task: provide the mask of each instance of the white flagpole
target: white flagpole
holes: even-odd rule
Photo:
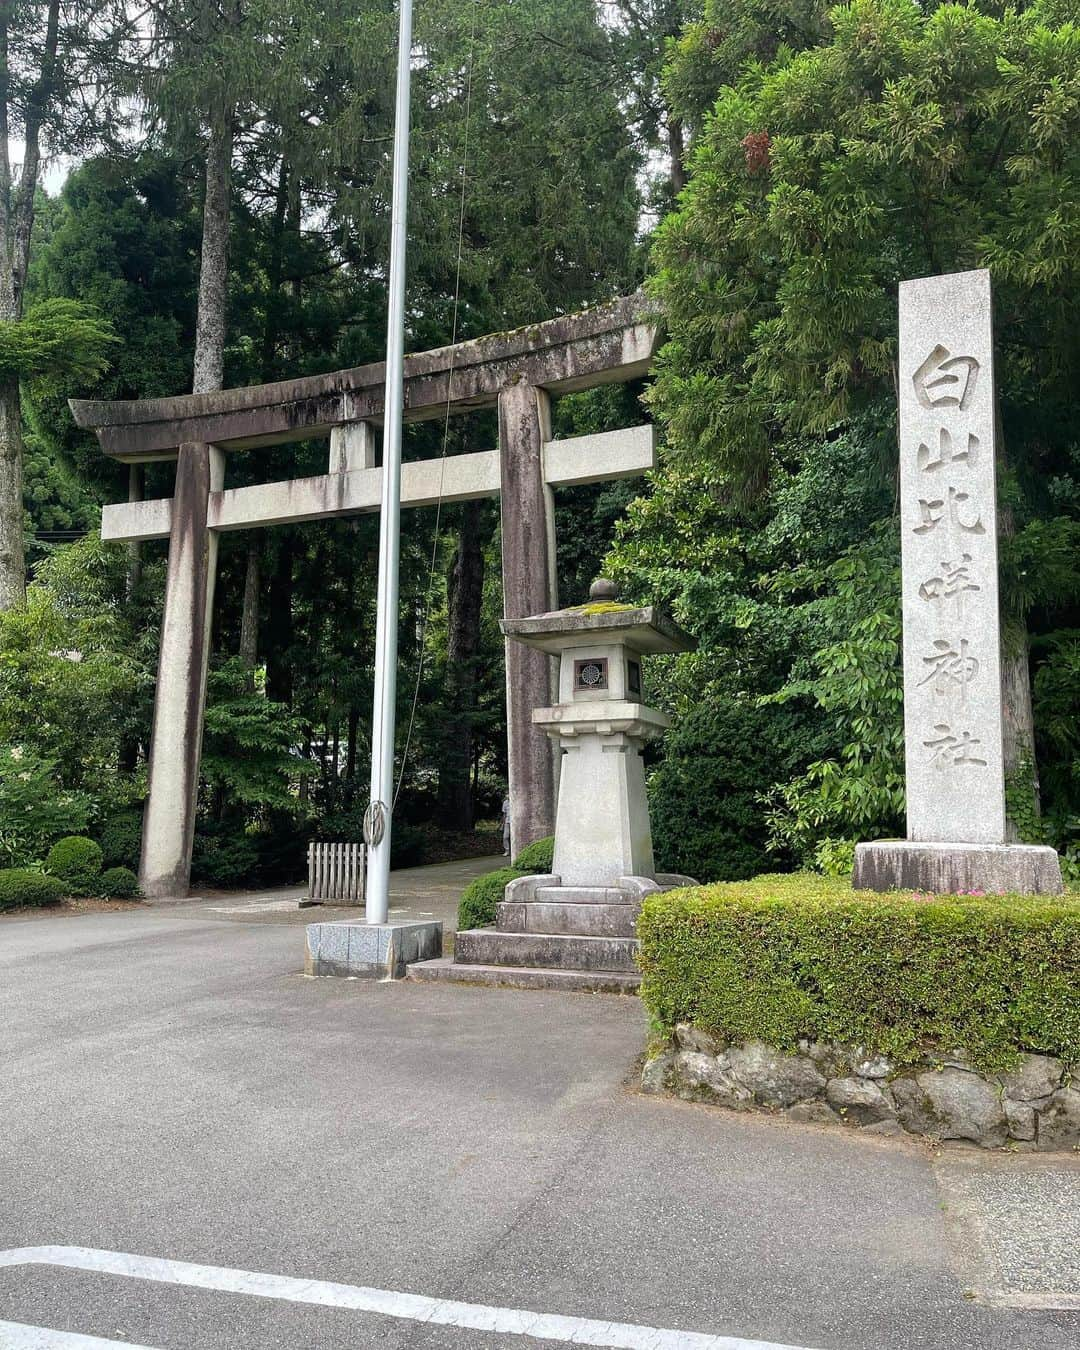
[[[404,317],[408,162],[409,149],[412,0],[399,0],[400,6],[394,140],[387,349],[384,394],[384,423],[372,743],[371,798],[365,832],[370,836],[365,920],[372,925],[387,922],[394,776],[395,722],[399,573],[401,448],[403,401]]]

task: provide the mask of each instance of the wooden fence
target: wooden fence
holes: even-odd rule
[[[337,902],[360,905],[365,901],[365,855],[363,843],[314,842],[309,844],[308,859],[308,898],[310,902]]]

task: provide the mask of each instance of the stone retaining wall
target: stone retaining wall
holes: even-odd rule
[[[847,1124],[877,1134],[911,1133],[939,1140],[965,1140],[990,1149],[1008,1144],[1024,1149],[1057,1150],[1080,1147],[1080,1066],[1066,1067],[1061,1061],[1044,1055],[1026,1054],[1016,1069],[994,1077],[977,1073],[960,1057],[926,1061],[923,1068],[899,1071],[887,1059],[850,1048],[802,1041],[797,1054],[786,1054],[758,1041],[729,1046],[688,1024],[679,1024],[672,1044],[650,1055],[642,1070],[642,1090],[652,1093],[668,1092],[688,1100],[704,1101],[737,1110],[768,1109],[802,1122]]]

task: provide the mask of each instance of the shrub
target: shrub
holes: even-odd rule
[[[535,841],[521,850],[511,866],[501,868],[477,878],[466,887],[460,899],[457,925],[459,930],[493,925],[496,917],[495,906],[503,897],[504,890],[509,881],[523,875],[552,872],[554,837],[548,837]]]
[[[31,747],[19,745],[0,746],[0,863],[20,868],[41,858],[50,844],[61,837],[86,828],[90,813],[90,798],[84,793],[63,789],[55,761],[39,756]],[[0,677],[0,698],[4,697],[3,679]]]
[[[767,852],[768,822],[761,804],[761,789],[802,766],[800,760],[815,744],[805,715],[790,707],[761,708],[749,703],[727,699],[706,703],[687,714],[664,738],[664,758],[649,775],[648,788],[657,870],[692,876],[702,881],[732,881],[746,878],[778,864]]]
[[[118,899],[130,899],[139,896],[138,879],[133,871],[123,865],[107,869],[100,877],[97,888],[103,897]]]
[[[851,877],[854,866],[855,841],[848,839],[838,839],[826,837],[819,841],[814,850],[814,868],[829,877]]]
[[[196,833],[194,841],[192,871],[193,880],[198,884],[225,888],[253,881],[257,872],[258,850],[254,841],[244,833],[223,833]]]
[[[524,873],[551,874],[553,865],[554,836],[537,840],[521,849],[513,863],[514,867]]]
[[[61,882],[72,895],[83,895],[93,892],[97,886],[102,866],[102,850],[93,840],[80,836],[66,836],[53,845],[48,854],[45,865],[46,873]]]
[[[101,830],[99,840],[103,857],[103,865],[108,868],[123,867],[134,870],[138,867],[142,832],[142,815],[133,811],[125,811],[111,818]]]
[[[756,1039],[792,1051],[801,1037],[863,1047],[903,1065],[916,1063],[925,1053],[966,1054],[976,1069],[992,1072],[1013,1064],[1021,1051],[1047,1053],[1075,1065],[1080,1059],[1080,902],[1067,898],[853,892],[845,882],[808,873],[668,892],[646,898],[640,919],[642,995],[658,1032],[669,1034],[683,1020],[733,1042]]]
[[[425,859],[427,843],[424,832],[421,828],[402,822],[395,822],[391,832],[390,862],[393,869],[422,865]],[[363,838],[362,832],[357,838]]]
[[[0,869],[0,911],[9,910],[27,906],[55,904],[63,897],[65,886],[53,877],[20,869]]]
[[[513,866],[498,869],[475,879],[465,889],[460,899],[457,925],[459,930],[488,926],[495,923],[497,903],[502,900],[506,884],[525,873]]]

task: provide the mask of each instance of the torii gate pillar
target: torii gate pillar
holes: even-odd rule
[[[149,898],[186,895],[189,878],[199,777],[219,534],[206,525],[210,493],[223,490],[224,454],[206,443],[184,443],[178,452],[149,767],[149,789],[145,805],[140,864],[141,888]]]
[[[551,439],[549,395],[545,391],[522,381],[502,389],[498,402],[501,499],[502,575],[505,618],[517,619],[558,609],[553,492],[544,479],[543,446]],[[532,841],[555,833],[555,767],[551,744],[545,733],[531,723],[532,709],[549,705],[553,700],[554,663],[548,655],[507,639],[505,645],[506,695],[511,843],[512,856]]]

